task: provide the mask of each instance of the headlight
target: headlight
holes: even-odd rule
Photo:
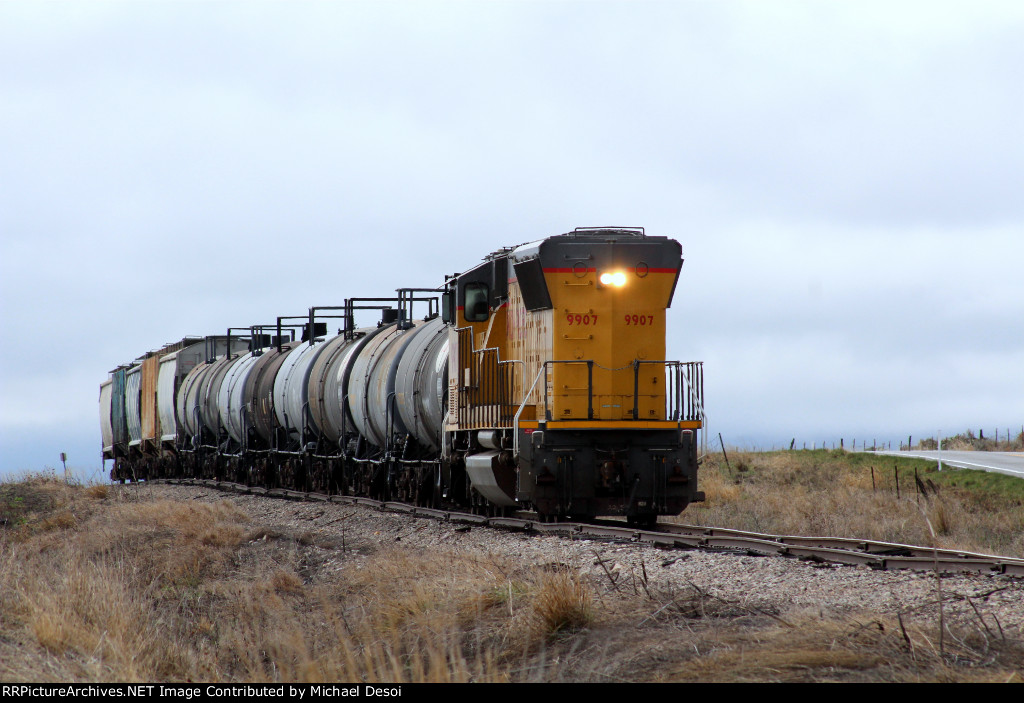
[[[626,275],[622,272],[605,272],[600,275],[599,280],[602,285],[613,285],[617,287],[620,287],[624,285],[626,281]]]

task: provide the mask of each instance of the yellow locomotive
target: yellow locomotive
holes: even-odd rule
[[[463,469],[475,494],[495,506],[531,506],[545,518],[624,515],[637,524],[652,522],[660,514],[676,514],[704,495],[697,490],[698,432],[704,427],[702,364],[665,361],[666,318],[682,264],[680,243],[665,237],[647,236],[642,229],[580,228],[575,231],[491,254],[482,264],[447,281],[441,309],[449,328],[448,411],[445,422],[442,461],[447,483],[456,483]]]

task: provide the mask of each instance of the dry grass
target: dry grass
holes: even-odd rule
[[[712,651],[665,677],[671,681],[869,682],[882,680],[900,682],[1002,682],[1020,679],[1020,662],[1024,652],[1020,642],[992,637],[977,623],[946,629],[947,644],[940,650],[937,628],[932,622],[918,621],[910,616],[882,617],[863,614],[832,619],[808,615],[794,621],[791,627],[776,625],[761,629],[756,638],[745,637],[734,631],[708,639],[704,644]]]
[[[97,490],[40,482],[0,485],[0,496],[10,507],[0,544],[0,681],[138,681],[369,682],[783,680],[1005,680],[1019,672],[1023,645],[990,620],[947,620],[945,646],[939,650],[933,615],[903,613],[899,620],[874,615],[786,617],[717,596],[706,587],[659,592],[645,569],[620,574],[612,569],[585,576],[580,564],[528,564],[483,552],[415,553],[386,538],[349,535],[341,544],[281,526],[255,524],[232,503],[141,499],[131,487]],[[736,484],[723,480],[717,501],[740,500]]]
[[[592,620],[592,599],[587,587],[578,574],[562,571],[558,571],[541,579],[533,597],[533,605],[538,625],[537,630],[541,636],[549,636],[586,627]]]
[[[702,467],[698,484],[708,497],[705,503],[691,505],[678,521],[778,534],[854,537],[931,546],[933,540],[927,522],[933,523],[937,546],[1020,557],[1024,556],[1024,482],[1004,476],[997,479],[1011,488],[964,488],[961,472],[945,471],[940,475],[934,471],[934,463],[898,459],[900,492],[897,497],[893,458],[823,450],[811,451],[730,454],[731,471],[719,455],[710,457]]]
[[[589,587],[574,569],[514,568],[472,556],[413,554],[390,546],[367,557],[334,545],[318,545],[311,535],[249,524],[248,517],[230,503],[199,503],[132,499],[132,489],[116,491],[74,487],[44,480],[4,486],[1,493],[14,508],[0,537],[0,680],[123,681],[286,681],[445,682],[510,680],[512,669],[533,671],[521,661],[558,645],[553,639],[588,626],[592,613]]]
[[[999,440],[983,436],[983,432],[977,436],[969,429],[964,432],[942,440],[942,449],[950,451],[988,451],[1019,452],[1024,450],[1024,431],[1009,439],[1007,434],[1000,434]],[[917,448],[924,450],[935,450],[939,447],[935,438],[924,438],[917,443]]]

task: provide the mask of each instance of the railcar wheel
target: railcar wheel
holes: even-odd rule
[[[436,494],[435,489],[436,481],[435,477],[436,471],[433,467],[418,467],[417,474],[415,492],[415,504],[424,507],[434,507],[436,504]]]
[[[382,463],[375,468],[369,482],[369,497],[376,500],[385,501],[389,500],[389,489],[386,469]]]
[[[627,516],[627,525],[631,527],[635,527],[639,529],[649,529],[654,527],[657,522],[657,515],[641,515],[637,516]]]

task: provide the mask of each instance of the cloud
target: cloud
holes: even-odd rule
[[[669,319],[671,354],[706,360],[709,406],[725,435],[758,439],[807,429],[819,434],[858,423],[881,431],[974,421],[1018,422],[1021,412],[1019,267],[1023,213],[1014,187],[1024,179],[1016,116],[1024,111],[1015,71],[1024,12],[1017,3],[857,3],[478,3],[8,3],[0,4],[0,86],[5,98],[0,111],[0,310],[9,342],[0,349],[2,470],[11,456],[30,457],[26,437],[95,436],[95,389],[111,367],[184,335],[215,333],[359,295],[386,295],[401,285],[432,286],[494,249],[587,225],[637,225],[681,240],[687,260]]]

